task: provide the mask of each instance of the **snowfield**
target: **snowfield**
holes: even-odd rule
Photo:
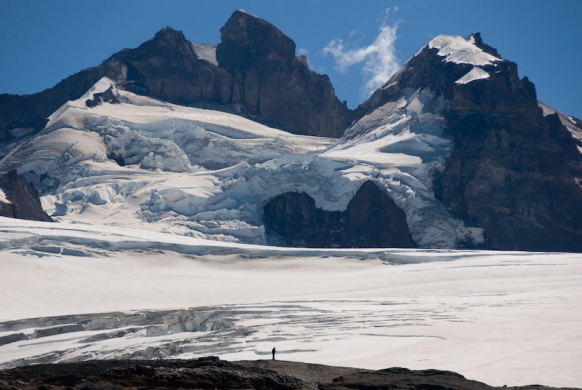
[[[271,348],[277,347],[279,359],[375,369],[398,366],[414,369],[434,368],[454,371],[492,385],[522,385],[534,383],[556,386],[581,386],[582,376],[578,366],[582,358],[582,258],[581,254],[396,249],[368,250],[321,250],[224,243],[169,234],[103,226],[66,223],[43,223],[0,218],[0,274],[3,278],[0,293],[0,369],[31,363],[113,358],[190,358],[213,354],[229,360],[269,358]]]

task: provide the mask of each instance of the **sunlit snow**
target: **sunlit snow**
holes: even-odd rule
[[[495,385],[522,385],[535,383],[557,386],[581,386],[582,374],[579,369],[582,337],[582,254],[382,249],[367,250],[299,249],[222,243],[166,234],[94,225],[43,223],[0,218],[0,274],[4,277],[0,289],[0,337],[21,334],[33,338],[0,345],[0,368],[36,362],[59,362],[101,358],[191,358],[212,354],[228,360],[269,358],[270,348],[277,347],[279,359],[306,362],[377,369],[396,366],[418,369],[435,368],[459,372],[469,378]]]
[[[2,189],[0,189],[0,203],[10,204],[11,202],[7,199],[6,195]],[[0,206],[1,208],[1,204]]]
[[[470,82],[475,80],[486,79],[490,77],[489,73],[482,69],[477,67],[473,67],[467,74],[459,79],[454,83],[459,84],[466,84]]]
[[[460,36],[439,35],[428,43],[428,47],[439,49],[438,54],[440,56],[445,57],[445,61],[461,64],[471,64],[476,66],[491,65],[498,61],[501,61],[501,59],[485,52],[475,45],[474,37],[465,38]]]
[[[224,359],[264,359],[275,346],[280,359],[376,369],[398,366],[414,369],[443,368],[492,385],[540,384],[581,387],[582,379],[579,363],[582,359],[582,254],[409,249],[311,249],[268,246],[262,216],[262,206],[273,197],[292,190],[311,194],[319,208],[343,211],[363,182],[373,180],[404,210],[412,236],[421,248],[453,248],[460,242],[483,242],[483,231],[454,218],[435,200],[431,182],[451,151],[451,141],[442,137],[447,102],[428,90],[404,90],[399,98],[378,108],[354,124],[341,140],[297,136],[228,113],[174,105],[117,89],[110,80],[104,78],[80,99],[66,103],[54,113],[44,131],[15,148],[0,164],[0,170],[17,169],[42,192],[42,207],[58,221],[47,223],[0,218],[0,368],[37,363],[116,358],[163,359],[217,355]],[[89,108],[85,102],[110,89],[118,101]],[[447,59],[465,57],[449,52]],[[542,105],[545,115],[556,113]]]

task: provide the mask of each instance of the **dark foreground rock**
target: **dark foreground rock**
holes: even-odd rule
[[[12,170],[6,174],[0,176],[0,190],[2,190],[8,202],[4,202],[0,201],[0,216],[12,218],[50,222],[53,221],[42,208],[38,193],[22,176],[18,175],[16,171]]]
[[[485,384],[467,379],[453,372],[433,370],[413,371],[402,368],[391,368],[377,371],[291,362],[266,360],[231,362],[223,361],[216,357],[208,357],[195,360],[153,361],[116,361],[110,360],[50,365],[37,365],[18,368],[0,372],[0,390],[10,389],[104,389],[134,388],[163,389],[187,388],[204,389],[362,389],[383,389],[454,390],[458,389],[485,390],[494,388]],[[519,389],[549,389],[543,386],[526,386]]]

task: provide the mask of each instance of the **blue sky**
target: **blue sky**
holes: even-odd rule
[[[503,57],[518,63],[520,77],[527,75],[537,86],[538,99],[566,113],[582,119],[582,22],[582,0],[414,0],[400,1],[378,0],[240,0],[187,1],[183,0],[102,0],[96,1],[74,0],[0,0],[0,93],[33,93],[53,86],[62,79],[85,68],[97,65],[114,53],[126,47],[133,48],[152,37],[161,28],[169,26],[182,31],[190,41],[198,43],[219,43],[219,30],[234,10],[244,9],[272,23],[295,41],[301,53],[306,53],[310,68],[330,76],[339,98],[353,108],[366,99],[374,73],[362,71],[364,67],[386,74],[406,60],[438,34],[463,35],[480,32],[485,42],[496,48]],[[349,66],[344,61],[374,44],[372,54]],[[341,40],[342,52],[331,53]],[[343,58],[344,68],[339,70],[338,61]]]

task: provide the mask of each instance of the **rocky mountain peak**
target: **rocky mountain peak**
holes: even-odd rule
[[[159,57],[163,58],[167,61],[175,61],[177,57],[195,58],[197,57],[191,46],[191,44],[186,38],[182,31],[176,30],[168,26],[157,32],[153,38],[145,42],[137,48],[132,50],[126,50],[114,57],[124,59],[131,58],[138,58],[142,60],[153,57]]]
[[[581,251],[582,193],[578,178],[582,176],[582,158],[574,137],[574,121],[549,110],[543,111],[538,102],[535,86],[527,77],[519,78],[517,64],[501,58],[497,50],[485,43],[480,34],[476,33],[467,37],[438,35],[419,51],[358,109],[358,121],[346,134],[347,141],[363,139],[376,129],[365,124],[380,116],[384,123],[402,118],[411,122],[406,130],[421,139],[427,132],[434,132],[434,128],[425,126],[421,122],[431,115],[442,119],[437,135],[450,142],[451,149],[444,158],[444,165],[435,169],[431,182],[435,197],[454,217],[464,221],[465,225],[482,229],[486,246],[496,249]],[[424,94],[420,110],[406,106],[416,94]]]
[[[254,61],[263,60],[285,63],[294,60],[296,46],[293,40],[288,37],[272,24],[242,10],[234,12],[225,24],[220,30],[222,40],[217,49],[217,58],[221,67],[246,68]]]
[[[217,45],[199,45],[189,42],[181,31],[166,27],[156,33],[154,37],[134,49],[125,49],[115,54],[98,66],[84,70],[64,80],[52,88],[29,96],[0,95],[0,141],[13,138],[10,129],[31,128],[30,132],[38,132],[45,126],[47,117],[66,101],[76,100],[104,76],[114,80],[125,90],[182,105],[209,105],[218,110],[236,113],[287,131],[291,133],[339,138],[352,121],[353,112],[339,101],[328,77],[311,71],[304,59],[295,56],[295,43],[272,24],[244,11],[235,11],[221,29],[221,43]]]
[[[158,31],[155,35],[153,39],[160,43],[175,44],[178,42],[182,42],[187,41],[182,31],[176,30],[169,26],[168,26]]]
[[[422,89],[427,88],[435,94],[449,101],[465,102],[459,104],[468,112],[472,110],[483,110],[500,113],[510,105],[516,107],[519,101],[526,100],[528,105],[537,106],[537,97],[534,86],[527,78],[519,79],[517,64],[507,60],[503,60],[496,49],[483,42],[480,32],[467,37],[444,35],[437,36],[418,52],[359,108],[357,117],[361,117],[387,102],[397,98],[407,89]],[[465,96],[472,93],[470,98]]]
[[[501,56],[496,49],[489,45],[483,42],[480,32],[476,32],[468,37],[473,39],[475,45],[486,53],[487,53],[496,57],[500,59],[502,58]]]

